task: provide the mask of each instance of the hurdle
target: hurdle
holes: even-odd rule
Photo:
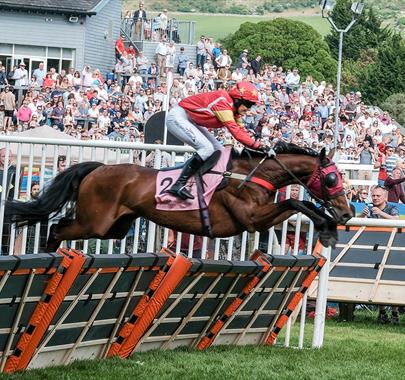
[[[339,302],[386,305],[396,305],[401,306],[405,305],[405,247],[405,236],[403,232],[405,221],[397,220],[362,219],[354,218],[344,227],[339,227],[339,242],[331,253],[331,259],[329,271],[328,299]],[[309,297],[317,297],[318,283],[315,279],[309,291]]]
[[[153,349],[172,349],[180,346],[207,349],[210,345],[227,344],[269,344],[267,338],[271,334],[272,344],[305,289],[313,271],[323,265],[324,259],[320,255],[294,256],[268,255],[257,250],[249,260],[239,261],[190,259],[183,255],[167,251],[158,254],[114,255],[83,255],[80,251],[60,249],[55,255],[44,254],[0,257],[0,346],[2,371],[9,372],[68,363],[78,360],[117,356],[125,358],[138,352]]]

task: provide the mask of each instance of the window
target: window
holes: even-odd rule
[[[69,68],[73,67],[72,65],[72,61],[70,60],[62,60],[62,69],[66,70],[67,73],[69,69]]]
[[[48,58],[47,63],[47,68],[48,72],[51,68],[55,68],[58,73],[60,72],[60,59],[58,59]]]

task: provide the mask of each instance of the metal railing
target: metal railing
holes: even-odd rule
[[[16,136],[0,136],[0,148],[5,148],[5,162],[3,172],[1,199],[2,205],[6,198],[29,199],[29,190],[33,181],[39,182],[41,190],[58,172],[58,156],[66,156],[66,166],[85,161],[99,161],[106,164],[133,163],[160,168],[162,154],[170,154],[172,164],[184,161],[194,151],[189,147],[97,140],[88,141],[74,140],[56,140]],[[300,232],[305,231],[306,247],[311,247],[314,237],[313,225],[300,214],[287,220],[280,225],[272,228],[266,233],[258,233],[250,234],[245,232],[237,236],[224,239],[209,239],[205,237],[190,236],[163,228],[141,218],[136,220],[127,237],[121,241],[111,241],[106,245],[97,240],[94,248],[88,249],[88,242],[78,243],[85,253],[134,253],[142,251],[153,252],[175,241],[177,251],[183,250],[191,257],[196,256],[213,258],[245,260],[251,251],[258,248],[270,254],[299,253]],[[15,254],[36,253],[40,251],[39,226],[36,230],[36,234],[32,237],[34,250],[30,252],[26,236],[16,244],[16,236],[22,232],[27,233],[12,226],[8,243],[9,251],[2,254]],[[366,165],[349,165],[341,164],[340,167],[350,173],[363,171]],[[8,170],[16,171],[12,184],[7,184]],[[3,207],[0,212],[0,236],[3,231]],[[295,231],[294,244],[291,244],[291,233]],[[305,196],[302,188],[300,198]],[[369,184],[374,184],[375,179],[371,179]],[[356,183],[363,180],[353,179]],[[287,189],[286,197],[290,197]]]
[[[186,147],[106,141],[55,140],[39,138],[25,138],[18,136],[0,136],[0,147],[6,147],[5,168],[3,172],[3,180],[1,198],[2,204],[8,196],[16,199],[29,198],[29,190],[33,181],[39,182],[41,190],[58,172],[58,155],[66,156],[66,165],[92,160],[99,161],[107,164],[130,163],[137,163],[144,166],[148,163],[156,168],[160,168],[161,155],[169,153],[173,164],[183,161],[193,150]],[[134,253],[142,251],[154,252],[174,241],[176,251],[183,251],[191,257],[207,257],[215,259],[236,259],[245,260],[253,249],[259,248],[269,253],[298,253],[298,239],[294,247],[289,247],[287,243],[287,236],[291,231],[287,221],[280,226],[272,229],[266,234],[255,233],[251,234],[245,232],[238,236],[222,239],[211,239],[188,235],[162,228],[149,221],[140,218],[135,221],[127,237],[120,241],[109,241],[107,245],[99,240],[90,242],[96,246],[89,248],[89,241],[72,243],[87,253]],[[3,254],[15,254],[36,253],[40,251],[41,246],[40,241],[47,237],[39,236],[40,225],[29,237],[27,229],[21,230],[9,225],[7,231],[9,236],[3,237]],[[307,229],[307,247],[312,246],[313,236],[313,228],[311,224]],[[15,178],[11,189],[7,181],[8,176],[7,171],[11,168],[15,173]],[[3,208],[0,213],[0,232],[2,232],[3,213]],[[301,229],[300,223],[294,227],[298,233]],[[151,162],[149,153],[154,152],[154,158]],[[16,245],[16,238],[23,233]],[[4,246],[8,246],[8,251],[4,250]],[[33,247],[32,252],[28,247]]]
[[[159,21],[159,17],[155,17],[151,19],[141,20],[134,21],[132,18],[127,18],[122,20],[121,29],[128,38],[133,41],[148,41],[157,42],[165,38],[172,41],[177,44],[186,44],[190,45],[194,44],[195,34],[195,21],[184,21],[173,19],[168,20],[167,27],[162,27]]]

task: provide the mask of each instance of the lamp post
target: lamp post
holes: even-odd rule
[[[352,19],[350,23],[343,29],[338,28],[330,16],[330,14],[333,10],[335,8],[336,2],[335,0],[320,0],[319,3],[322,13],[322,17],[327,19],[331,25],[339,35],[338,65],[337,76],[337,92],[335,102],[335,121],[334,144],[336,148],[338,141],[338,132],[340,108],[340,88],[341,76],[342,54],[343,42],[344,34],[348,32],[355,23],[362,13],[364,8],[364,4],[359,2],[354,2],[351,7],[352,15]]]

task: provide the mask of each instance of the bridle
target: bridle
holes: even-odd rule
[[[328,188],[323,170],[328,167],[333,165],[333,162],[328,159],[328,164],[324,165],[322,164],[320,159],[318,157],[318,162],[316,167],[308,182],[306,184],[296,176],[284,163],[274,156],[270,157],[266,155],[260,161],[243,179],[240,175],[228,175],[229,177],[239,179],[243,182],[239,183],[238,190],[247,182],[252,182],[260,185],[271,191],[276,190],[276,188],[270,182],[254,176],[254,174],[267,159],[272,159],[298,184],[304,187],[312,198],[319,204],[322,211],[327,210],[332,216],[337,217],[337,216],[331,201],[332,200],[344,194],[343,189],[332,195],[328,194],[326,190]],[[311,186],[319,177],[321,192],[322,190],[322,198],[315,193]]]

